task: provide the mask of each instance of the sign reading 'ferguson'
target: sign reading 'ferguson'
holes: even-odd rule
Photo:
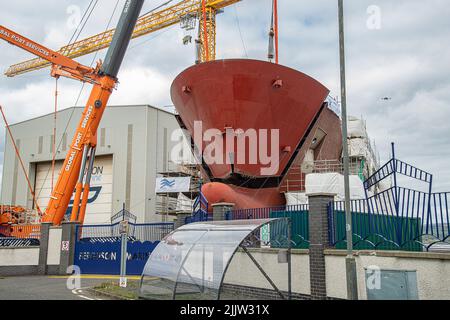
[[[189,192],[190,190],[190,184],[191,178],[189,177],[161,177],[156,179],[156,188],[155,192],[158,193],[172,193]]]

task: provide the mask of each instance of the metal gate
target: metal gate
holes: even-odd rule
[[[121,247],[121,237],[119,233],[119,223],[109,225],[86,225],[77,227],[76,238],[74,264],[80,268],[82,274],[95,274],[116,275],[120,275]],[[159,242],[169,233],[174,229],[173,223],[135,224],[130,223],[130,229],[127,247],[127,275],[141,275],[144,267],[150,255]]]

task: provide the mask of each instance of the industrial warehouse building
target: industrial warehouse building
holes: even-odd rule
[[[93,172],[91,190],[85,224],[110,223],[112,215],[121,210],[125,203],[125,208],[136,216],[139,223],[160,221],[164,218],[155,213],[156,200],[155,185],[158,173],[167,171],[170,151],[175,142],[171,142],[171,134],[179,128],[174,114],[148,105],[139,105],[135,106],[110,106],[104,115],[98,130],[98,137],[97,155]],[[43,212],[47,204],[51,193],[53,143],[54,113],[15,124],[10,127],[36,195],[38,204]],[[22,206],[30,209],[34,209],[31,193],[10,139],[7,135],[5,146],[1,199],[2,203]],[[54,183],[57,178],[83,110],[80,106],[58,111],[56,142],[57,148]]]

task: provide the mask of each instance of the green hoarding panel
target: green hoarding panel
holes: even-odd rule
[[[420,242],[420,237],[421,219],[399,217],[377,214],[372,214],[352,212],[352,223],[354,236],[353,241],[355,250],[392,250],[415,251],[424,251]],[[293,248],[300,249],[305,249],[309,248],[309,212],[305,210],[303,211],[274,211],[270,213],[270,218],[290,218],[292,222],[292,232]],[[334,211],[333,217],[334,219],[335,233],[334,231],[336,241],[335,248],[345,250],[346,248],[345,213],[342,211]],[[280,238],[280,231],[270,230],[270,236],[271,240]],[[280,247],[280,245],[272,243],[272,247]],[[396,244],[401,242],[401,247]]]
[[[399,217],[377,214],[358,213],[352,212],[353,240],[354,250],[392,250],[415,251],[422,251],[422,247],[420,243],[420,219]],[[345,235],[345,213],[342,211],[335,211],[334,213],[335,227],[336,225],[335,239],[340,240],[335,244],[336,249],[346,249]]]
[[[293,243],[293,248],[298,249],[309,249],[309,222],[308,220],[309,216],[308,211],[304,210],[305,211],[274,211],[270,213],[270,218],[291,218],[291,235]],[[271,238],[277,238],[278,235],[273,231],[271,233]]]

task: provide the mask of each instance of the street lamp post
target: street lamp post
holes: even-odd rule
[[[356,266],[356,262],[353,253],[353,243],[352,239],[353,235],[352,228],[352,222],[350,200],[349,158],[348,143],[347,114],[346,93],[345,48],[344,25],[344,9],[343,0],[338,0],[339,30],[340,63],[341,93],[342,122],[343,148],[344,179],[345,189],[345,206],[346,228],[347,249],[346,264],[347,294],[347,298],[350,300],[357,300],[358,298]]]

